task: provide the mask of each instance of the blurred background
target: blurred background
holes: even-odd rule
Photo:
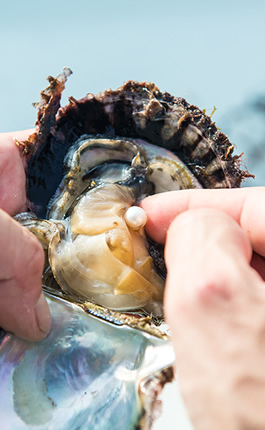
[[[32,0],[1,2],[0,51],[0,132],[13,131],[34,126],[36,113],[31,103],[39,100],[39,93],[46,85],[46,76],[59,74],[63,66],[69,66],[74,72],[68,81],[62,104],[66,103],[70,95],[79,98],[89,92],[94,93],[120,86],[129,79],[155,82],[160,89],[185,98],[189,102],[198,106],[209,114],[216,108],[213,119],[236,147],[236,153],[244,152],[243,159],[250,172],[256,174],[256,179],[248,182],[248,186],[265,185],[265,60],[264,53],[265,31],[265,2],[261,0],[223,0],[219,2],[204,0],[181,1],[177,0],[93,0],[64,0],[37,2]],[[179,428],[183,430],[190,428],[176,408],[173,419],[168,410],[165,415],[167,430]],[[169,391],[168,400],[172,400],[173,395]],[[157,429],[162,427],[161,422]]]
[[[66,103],[69,95],[79,98],[89,92],[93,93],[120,86],[129,79],[155,82],[160,89],[185,98],[210,114],[215,106],[214,121],[237,147],[237,153],[244,152],[244,159],[250,171],[256,174],[256,181],[250,180],[248,185],[259,185],[264,183],[264,167],[265,157],[263,148],[265,137],[265,73],[264,43],[265,39],[265,2],[261,0],[223,0],[217,3],[210,0],[191,0],[187,1],[171,0],[99,0],[53,1],[37,2],[33,0],[10,0],[1,4],[0,47],[0,131],[12,131],[34,126],[36,114],[31,102],[38,101],[41,89],[45,88],[47,75],[57,75],[66,64],[75,72],[68,81],[62,104]]]

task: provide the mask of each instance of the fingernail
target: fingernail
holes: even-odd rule
[[[38,326],[40,330],[41,331],[47,335],[50,331],[51,329],[52,321],[50,312],[49,307],[43,293],[42,292],[35,306],[35,313]]]

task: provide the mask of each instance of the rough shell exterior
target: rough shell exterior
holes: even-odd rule
[[[111,138],[115,136],[135,138],[140,138],[155,145],[164,147],[176,154],[197,178],[204,188],[226,188],[239,187],[243,178],[250,176],[247,171],[240,170],[240,157],[233,155],[234,146],[230,143],[226,135],[221,132],[207,115],[195,106],[188,103],[182,98],[173,96],[168,93],[162,93],[154,84],[145,82],[140,83],[129,81],[117,90],[108,90],[103,93],[95,95],[90,94],[79,100],[70,97],[68,106],[60,109],[60,101],[67,77],[72,73],[69,69],[65,69],[62,73],[55,78],[49,77],[49,86],[41,94],[41,100],[38,106],[37,132],[30,136],[29,140],[23,143],[24,152],[29,156],[28,175],[28,191],[29,199],[34,203],[35,209],[45,207],[55,191],[63,175],[63,159],[70,146],[82,135],[103,135]],[[44,217],[44,212],[40,209],[38,214]]]

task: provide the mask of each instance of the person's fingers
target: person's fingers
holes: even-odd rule
[[[49,308],[42,291],[41,279],[44,261],[44,255],[43,250],[39,242],[32,234],[4,212],[0,210],[0,235],[2,244],[0,250],[0,327],[22,338],[33,341],[40,340],[46,337],[51,327],[51,318]]]
[[[255,252],[265,257],[265,231],[264,227],[265,211],[265,187],[259,187],[255,188],[230,189],[210,190],[203,189],[175,191],[154,195],[142,200],[141,205],[147,214],[148,220],[146,226],[147,233],[156,241],[160,243],[164,243],[167,230],[170,224],[176,216],[187,210],[206,207],[219,209],[225,212],[233,218],[248,234]]]
[[[2,244],[0,252],[0,326],[6,330],[13,333],[22,338],[29,340],[41,340],[47,335],[51,327],[51,318],[49,308],[42,291],[41,279],[44,260],[43,250],[39,242],[33,235],[6,214],[13,215],[26,209],[26,187],[25,164],[20,152],[14,140],[25,141],[34,129],[18,132],[0,134],[0,207],[4,210],[0,212],[0,235]]]
[[[25,166],[19,149],[15,143],[15,139],[22,141],[27,139],[28,137],[34,130],[30,129],[25,131],[9,133],[4,133],[0,134],[0,207],[9,214],[13,215],[26,209],[26,187]]]
[[[221,290],[224,295],[225,288],[230,285],[231,280],[237,275],[238,267],[248,266],[252,256],[252,247],[247,235],[232,218],[223,212],[212,208],[204,208],[187,211],[175,218],[168,229],[165,250],[165,259],[168,271],[166,293],[166,307],[167,305],[167,296],[172,294],[172,284],[181,289],[181,294],[184,294],[184,290],[189,294],[193,294],[194,288],[204,291],[206,286]],[[176,289],[173,295],[178,293]]]
[[[165,314],[170,327],[176,358],[176,370],[182,394],[194,426],[199,429],[207,429],[240,428],[233,425],[233,420],[244,419],[248,412],[247,403],[251,404],[249,410],[256,411],[255,405],[256,399],[255,388],[264,395],[264,373],[263,368],[265,321],[264,317],[265,297],[264,284],[258,274],[249,265],[252,252],[251,245],[247,235],[234,220],[223,212],[207,208],[188,211],[175,218],[168,230],[165,248],[165,257],[168,270],[165,297]],[[254,419],[259,419],[258,414],[254,414]]]
[[[36,131],[35,128],[32,128],[28,129],[17,131],[2,133],[1,132],[1,137],[3,137],[5,139],[9,139],[9,138],[18,140],[20,142],[26,141],[28,139],[29,135],[34,133]]]

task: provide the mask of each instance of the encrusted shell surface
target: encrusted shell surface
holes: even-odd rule
[[[108,90],[103,93],[95,95],[90,94],[79,100],[69,97],[69,103],[66,107],[60,108],[60,101],[67,77],[72,73],[66,68],[57,78],[48,77],[50,85],[41,94],[41,100],[38,106],[37,132],[30,136],[29,140],[21,145],[29,157],[28,174],[28,196],[40,216],[45,217],[47,203],[54,194],[63,176],[63,160],[70,147],[83,135],[104,136],[108,138],[118,137],[137,138],[172,151],[187,166],[204,188],[226,188],[239,187],[243,178],[248,177],[248,172],[240,169],[240,157],[232,154],[234,147],[229,141],[228,137],[221,132],[207,115],[197,107],[188,103],[185,99],[161,92],[154,83],[129,81],[117,90]]]

